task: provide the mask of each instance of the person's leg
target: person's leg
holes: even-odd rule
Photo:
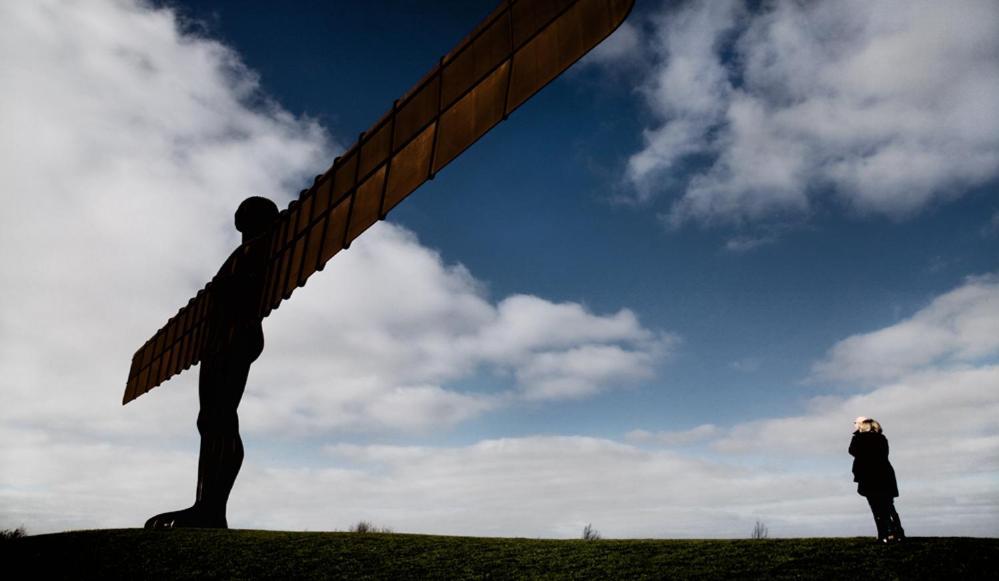
[[[887,529],[888,523],[885,518],[884,503],[881,497],[874,495],[870,495],[866,497],[872,512],[877,531],[877,537],[879,541],[883,541],[887,537],[888,531]]]
[[[892,531],[897,540],[905,539],[905,533],[900,521],[900,518],[895,508],[893,499],[889,498],[888,501],[888,514],[889,522],[891,523]]]

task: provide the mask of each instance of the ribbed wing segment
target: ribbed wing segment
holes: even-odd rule
[[[210,282],[206,288],[199,292],[134,354],[123,398],[123,405],[184,370],[199,362],[201,349],[207,336],[207,322],[212,286]]]
[[[281,213],[274,227],[260,315],[264,318],[334,256],[452,160],[610,34],[625,20],[635,0],[505,0],[370,128],[322,175]],[[210,283],[134,355],[123,403],[131,400],[199,361],[206,324],[205,309],[211,296]]]

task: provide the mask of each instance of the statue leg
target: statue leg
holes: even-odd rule
[[[198,427],[201,437],[198,470],[198,480],[195,503],[187,509],[160,514],[149,519],[146,523],[146,528],[175,528],[182,527],[227,528],[226,511],[227,502],[244,457],[243,444],[238,431],[238,417],[236,411],[244,389],[252,359],[232,357],[203,360],[199,383],[201,409],[198,420]]]
[[[242,441],[238,431],[238,421],[233,412],[231,420],[213,426],[214,430],[202,432],[201,445],[199,460],[199,474],[195,506],[200,514],[201,526],[215,528],[227,528],[226,511],[227,502],[244,458],[244,450]]]

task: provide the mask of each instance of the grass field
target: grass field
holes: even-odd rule
[[[130,529],[73,532],[0,541],[0,558],[7,578],[194,579],[240,578],[371,579],[838,579],[850,580],[915,579],[999,579],[999,539],[959,538],[915,538],[894,546],[877,545],[872,538],[744,540],[604,540],[596,541],[455,537],[397,534],[317,533],[234,530],[197,530],[151,531]]]

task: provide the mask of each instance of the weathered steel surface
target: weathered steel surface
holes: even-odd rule
[[[616,29],[629,13],[635,0],[505,0],[393,106],[295,200],[280,215],[272,230],[270,258],[260,316],[265,317],[327,262],[437,172]],[[200,361],[212,297],[211,281],[134,354],[123,400],[125,404]]]

